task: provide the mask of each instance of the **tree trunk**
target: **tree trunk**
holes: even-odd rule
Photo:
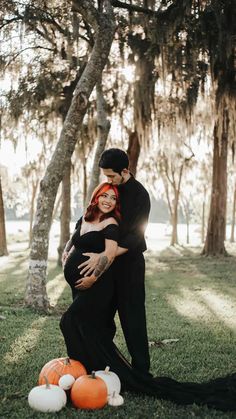
[[[140,153],[140,145],[138,137],[137,131],[133,131],[135,132],[131,132],[129,136],[129,141],[127,153],[128,155],[130,164],[129,165],[129,169],[134,176],[136,175],[138,160]]]
[[[54,206],[53,210],[52,219],[52,223],[53,221],[56,217],[58,210],[62,200],[62,195],[61,193],[58,197],[58,198]]]
[[[177,229],[178,223],[178,195],[176,190],[175,194],[174,205],[171,222],[172,224],[172,228],[171,241],[170,245],[173,246],[176,244],[178,244],[178,233]]]
[[[226,213],[227,191],[227,161],[228,139],[228,128],[229,124],[228,111],[225,106],[223,111],[222,130],[221,139],[218,135],[219,125],[219,121],[215,124],[214,131],[213,169],[212,191],[210,209],[207,232],[204,248],[202,254],[207,256],[209,255],[213,256],[218,255],[226,255],[225,245],[224,245],[226,225]]]
[[[68,214],[71,214],[71,198],[70,200],[71,192],[71,186],[65,177],[68,173],[71,177],[71,161],[70,164],[70,169],[68,168],[63,178],[62,183],[63,185],[65,179],[65,186],[61,188],[63,191],[56,204],[53,211],[52,223],[60,203],[62,201],[61,207],[60,222],[60,239],[58,249],[58,258],[57,265],[62,267],[61,259],[62,253],[65,245],[70,235],[70,219],[68,223]],[[85,67],[84,63],[78,70],[75,79],[71,81],[69,85],[64,86],[63,91],[63,99],[61,103],[59,108],[59,112],[62,117],[63,123],[64,123],[67,114],[70,107],[73,96],[74,91],[82,74]]]
[[[179,201],[181,186],[182,177],[183,175],[184,165],[187,160],[185,159],[181,166],[180,166],[178,182],[177,187],[174,178],[174,172],[172,176],[173,176],[172,186],[174,193],[174,205],[172,219],[172,230],[171,245],[179,244],[178,243],[178,233],[177,229],[178,223],[178,209]]]
[[[87,162],[86,158],[82,160],[83,177],[83,210],[85,210],[86,204],[87,188],[87,167],[86,162]]]
[[[205,237],[205,220],[206,204],[206,187],[204,187],[204,196],[202,206],[202,210],[201,227],[201,242],[204,243]]]
[[[188,202],[185,207],[185,213],[186,225],[187,229],[186,238],[186,243],[189,244],[190,242],[190,237],[189,226],[190,218],[189,207]]]
[[[30,248],[32,240],[32,231],[34,215],[35,203],[35,199],[38,186],[39,182],[39,180],[35,181],[37,182],[32,181],[32,193],[31,197],[30,214],[30,219],[29,236],[29,248]]]
[[[70,163],[66,168],[62,181],[62,202],[60,218],[60,242],[58,248],[58,256],[57,265],[62,267],[61,257],[62,259],[62,254],[66,244],[70,237],[70,231],[71,209],[71,160]]]
[[[83,73],[76,86],[70,108],[67,114],[59,140],[50,162],[46,170],[44,177],[40,183],[40,191],[37,203],[37,207],[33,233],[25,298],[26,304],[42,310],[47,310],[49,306],[49,302],[46,291],[46,277],[49,239],[49,234],[54,204],[58,188],[63,176],[65,168],[70,162],[71,157],[74,150],[79,129],[81,128],[83,119],[87,108],[89,98],[96,83],[100,78],[108,57],[114,34],[115,26],[113,11],[109,0],[104,1],[105,12],[100,13],[94,8],[92,0],[78,0],[73,2],[73,9],[79,12],[88,24],[92,24],[95,34],[95,41],[88,64],[87,64]]]
[[[106,102],[103,95],[102,79],[97,82],[96,86],[97,102],[97,118],[98,140],[94,158],[93,165],[91,172],[90,183],[87,191],[85,203],[85,207],[87,207],[93,191],[99,182],[100,169],[99,168],[99,160],[101,155],[105,148],[110,128],[110,122],[107,118],[106,109]]]
[[[189,244],[190,242],[189,226],[189,217],[187,217],[186,220],[187,232],[186,239],[186,243]]]
[[[2,190],[1,175],[0,177],[0,256],[4,256],[8,255],[7,245],[6,236],[5,219],[5,215]]]
[[[236,204],[236,183],[234,186],[233,204],[232,214],[231,231],[230,241],[232,244],[235,240],[234,236],[235,226],[235,220]]]

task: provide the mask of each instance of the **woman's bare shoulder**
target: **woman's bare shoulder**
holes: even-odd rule
[[[104,220],[104,227],[106,227],[106,226],[111,224],[116,225],[118,225],[118,223],[114,217],[110,217]]]

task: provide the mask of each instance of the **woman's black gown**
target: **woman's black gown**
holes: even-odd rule
[[[75,232],[72,237],[72,242],[75,247],[69,256],[65,265],[64,274],[66,280],[72,288],[73,300],[71,305],[61,318],[60,326],[66,343],[68,356],[73,359],[79,360],[85,367],[88,372],[103,369],[107,366],[119,376],[122,385],[122,389],[153,396],[163,399],[169,400],[181,405],[194,404],[203,404],[223,411],[236,410],[236,374],[202,383],[181,383],[167,377],[149,377],[132,368],[129,363],[120,352],[113,342],[114,329],[112,328],[111,313],[112,300],[114,296],[114,284],[112,272],[113,265],[99,278],[91,288],[81,291],[74,289],[74,282],[80,278],[78,266],[86,259],[85,252],[102,252],[105,247],[105,239],[118,240],[118,227],[114,225],[109,225],[101,231],[93,231],[80,235],[81,220]]]

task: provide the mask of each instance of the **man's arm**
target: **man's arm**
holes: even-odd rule
[[[121,256],[122,255],[128,252],[128,248],[124,248],[119,246],[118,245],[117,250],[115,257]]]
[[[83,268],[80,272],[81,275],[86,275],[86,276],[93,272],[96,267],[98,264],[100,259],[104,254],[104,252],[100,253],[93,253],[89,252],[82,255],[87,256],[90,258],[78,266],[79,269]],[[122,255],[128,252],[128,250],[127,248],[123,248],[119,246],[118,245],[114,258]]]
[[[92,275],[88,276],[90,272],[90,268],[86,272],[84,277],[75,282],[75,288],[83,290],[88,288],[92,286],[95,281],[107,270],[112,263],[116,255],[117,247],[117,242],[113,240],[106,239],[105,242],[105,250],[103,253],[99,254],[93,254],[98,256],[98,260],[96,265],[92,273]],[[82,270],[84,271],[87,267]]]
[[[136,196],[136,200],[133,206],[128,225],[127,231],[124,232],[120,238],[119,243],[118,241],[119,248],[123,249],[127,249],[127,251],[135,251],[140,245],[144,239],[144,235],[145,231],[148,221],[150,210],[150,199],[148,194],[146,190],[144,190]],[[124,252],[119,254],[126,253]]]

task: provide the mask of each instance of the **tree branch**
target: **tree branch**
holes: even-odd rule
[[[88,24],[92,26],[95,31],[98,31],[99,27],[98,20],[99,22],[99,15],[98,11],[94,6],[94,1],[90,0],[73,0],[72,3],[72,11],[74,11],[80,13],[84,19]]]
[[[18,56],[27,50],[32,49],[42,49],[54,52],[55,51],[54,49],[41,46],[33,46],[31,47],[27,47],[23,49],[17,53],[13,55],[13,56],[6,65],[5,68],[6,69]]]
[[[125,3],[118,0],[111,0],[111,5],[114,7],[116,7],[124,9],[131,11],[141,12],[142,13],[150,15],[156,15],[157,12],[147,8],[140,6],[138,6],[130,4]]]

